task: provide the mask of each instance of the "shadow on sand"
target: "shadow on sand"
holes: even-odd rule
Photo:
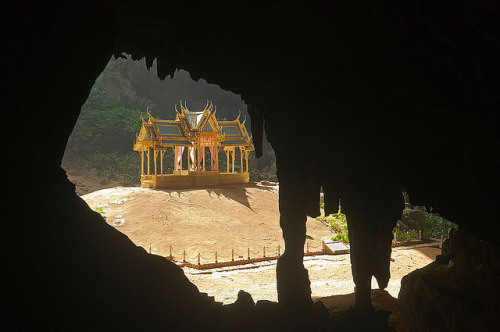
[[[239,203],[243,205],[253,211],[252,207],[250,205],[249,198],[253,196],[251,192],[246,189],[250,188],[254,188],[265,191],[274,191],[276,187],[270,186],[264,186],[257,184],[254,182],[248,182],[250,183],[236,185],[222,186],[200,188],[198,187],[173,189],[160,188],[155,190],[166,192],[170,195],[177,194],[180,198],[182,195],[182,193],[199,190],[204,190],[208,192],[209,196],[215,195],[219,198],[224,197]]]

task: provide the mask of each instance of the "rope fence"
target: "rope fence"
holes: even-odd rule
[[[264,245],[261,250],[254,251],[248,247],[244,254],[239,253],[232,249],[230,253],[222,254],[218,251],[207,257],[198,253],[193,256],[187,254],[185,250],[178,252],[170,244],[169,249],[169,255],[164,257],[182,267],[185,266],[197,269],[207,269],[211,268],[235,265],[240,265],[269,260],[275,260],[279,258],[284,250],[284,248],[280,245],[274,250]],[[324,242],[321,247],[319,246],[314,246],[307,242],[304,249],[305,249],[304,256],[326,254],[324,248],[323,250]],[[153,250],[149,247],[149,254]]]

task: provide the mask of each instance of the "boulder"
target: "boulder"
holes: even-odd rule
[[[438,256],[436,261],[421,269],[417,270],[402,278],[399,297],[401,313],[410,331],[490,331],[497,330],[500,325],[500,279],[498,255],[500,248],[493,246],[470,235],[463,230],[457,230],[449,241],[449,251]]]
[[[425,214],[424,212],[420,210],[404,208],[400,221],[401,226],[405,229],[407,229],[424,230],[426,221]]]

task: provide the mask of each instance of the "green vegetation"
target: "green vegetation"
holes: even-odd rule
[[[418,240],[419,238],[419,233],[418,231],[414,229],[406,230],[401,226],[399,221],[393,231],[395,238],[396,241],[401,241]]]
[[[104,211],[102,206],[97,206],[94,211],[98,213],[104,218],[105,218],[105,214],[106,212]]]
[[[448,233],[451,228],[458,228],[458,225],[442,217],[437,213],[429,213],[425,212],[426,222],[426,227],[424,233],[424,238],[441,238],[441,233],[445,233],[446,238]]]
[[[345,243],[349,243],[348,230],[346,215],[341,212],[341,205],[339,200],[339,211],[335,214],[331,214],[326,217],[322,215],[316,218],[319,220],[328,224],[331,229],[337,234],[332,237],[332,240],[337,241],[342,241]],[[325,203],[321,203],[323,208],[324,204]]]

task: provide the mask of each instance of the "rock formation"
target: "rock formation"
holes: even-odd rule
[[[404,208],[400,187],[407,187],[415,203],[428,202],[444,216],[486,241],[499,245],[497,215],[498,180],[499,68],[499,23],[497,6],[491,1],[436,2],[432,1],[318,3],[291,2],[213,2],[101,1],[60,1],[2,3],[2,79],[7,83],[3,90],[4,186],[11,192],[3,207],[1,300],[2,327],[26,329],[216,329],[218,315],[174,265],[149,254],[109,227],[78,198],[60,166],[65,145],[92,85],[111,57],[145,58],[148,69],[157,60],[157,75],[162,80],[179,68],[187,70],[193,79],[202,78],[241,95],[248,104],[257,156],[265,133],[276,153],[280,193],[280,222],[287,247],[277,270],[280,306],[291,317],[299,312],[313,313],[307,272],[302,265],[305,215],[318,215],[319,187],[324,186],[326,212],[334,211],[340,195],[349,221],[353,277],[356,283],[356,307],[370,313],[370,281],[373,274],[382,289],[387,283],[392,228]]]
[[[421,269],[416,270],[403,278],[399,298],[401,311],[409,329],[414,331],[435,330],[448,331],[469,330],[492,331],[498,329],[500,322],[500,248],[479,239],[463,230],[459,229],[452,234],[443,247],[443,253],[437,257],[436,261]]]

